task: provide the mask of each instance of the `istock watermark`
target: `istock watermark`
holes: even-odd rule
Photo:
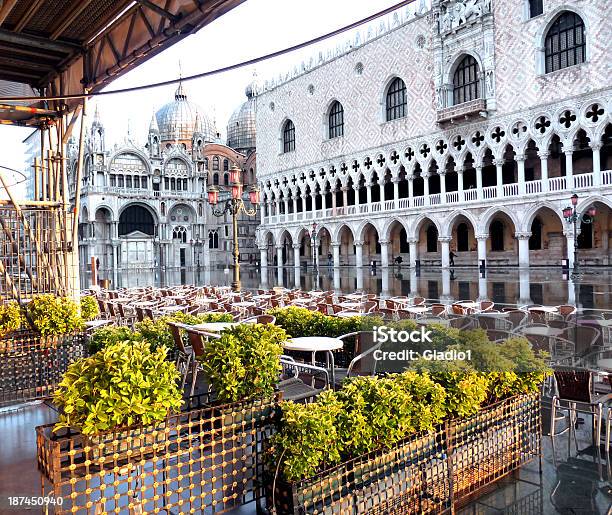
[[[415,361],[420,359],[424,359],[430,361],[470,361],[472,351],[447,350],[445,351],[429,349],[418,351],[411,349],[404,349],[397,351],[378,349],[373,353],[374,359],[378,361]],[[419,348],[423,349],[425,343],[433,343],[431,336],[432,332],[423,326],[418,330],[400,330],[385,326],[375,326],[373,329],[373,339],[374,343],[404,344],[409,343],[420,344]]]

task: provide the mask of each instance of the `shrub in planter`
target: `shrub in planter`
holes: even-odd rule
[[[221,337],[207,342],[201,361],[202,367],[219,399],[223,401],[234,402],[246,399],[272,396],[281,368],[279,359],[282,354],[282,342],[286,341],[287,335],[283,329],[274,325],[252,324],[243,324],[222,332]]]
[[[178,411],[182,404],[182,394],[177,385],[180,374],[174,364],[166,361],[167,350],[163,347],[153,350],[148,342],[117,342],[88,357],[71,364],[63,377],[54,396],[54,401],[60,410],[59,422],[54,427],[55,431],[67,427],[76,429],[85,435],[92,435],[119,427],[141,424],[147,425],[162,420],[171,412]]]
[[[129,328],[125,326],[105,326],[93,332],[89,345],[89,351],[91,355],[111,345],[126,341],[135,342],[143,341],[141,334],[133,331]]]
[[[156,349],[164,346],[168,349],[172,349],[174,346],[174,341],[168,326],[167,322],[174,319],[170,317],[160,317],[153,320],[147,317],[141,322],[135,323],[135,329],[139,338],[149,343],[152,349]]]
[[[0,305],[0,338],[8,334],[19,330],[24,320],[19,306],[17,302],[8,302],[8,303]]]
[[[281,403],[282,415],[282,430],[272,436],[270,451],[273,457],[274,463],[279,464],[281,475],[284,479],[292,481],[307,477],[311,477],[319,471],[340,462],[341,442],[337,427],[337,418],[344,408],[343,403],[339,401],[335,393],[331,391],[325,391],[319,395],[316,402],[305,404],[300,404],[289,401]]]
[[[80,310],[81,316],[85,321],[89,321],[95,319],[99,314],[99,307],[97,302],[95,298],[91,296],[85,296],[80,298]]]
[[[418,374],[410,369],[396,376],[396,380],[402,389],[406,391],[411,397],[411,403],[413,406],[413,425],[416,431],[432,431],[439,424],[440,424],[446,415],[446,391],[441,385],[436,383],[427,373]]]
[[[57,297],[51,294],[42,294],[34,297],[27,305],[27,316],[32,325],[34,330],[38,332],[43,336],[56,336],[70,334],[82,330],[83,324],[83,320],[79,313],[79,307],[72,299],[65,297]]]

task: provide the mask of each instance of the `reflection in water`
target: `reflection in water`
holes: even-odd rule
[[[440,269],[380,268],[347,268],[320,267],[315,274],[312,268],[304,269],[270,267],[262,270],[256,267],[242,265],[241,270],[242,286],[246,289],[269,288],[275,286],[282,286],[290,288],[335,290],[341,292],[361,290],[386,296],[405,295],[417,295],[444,302],[469,299],[489,299],[499,304],[527,304],[532,303],[549,305],[572,304],[577,298],[584,308],[609,309],[612,284],[612,269],[584,269],[576,281],[564,278],[560,268],[520,270],[516,268],[490,269],[482,273],[475,268]],[[197,268],[180,268],[164,270],[157,269],[119,270],[110,274],[100,274],[101,279],[109,277],[115,287],[156,286],[171,286],[181,284],[208,285],[230,285],[232,280],[232,270]],[[89,284],[90,273],[81,273],[83,288]]]

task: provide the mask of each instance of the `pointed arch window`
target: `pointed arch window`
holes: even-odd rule
[[[434,253],[438,251],[438,232],[436,226],[432,224],[428,228],[426,232],[426,245],[428,253]]]
[[[495,220],[491,225],[490,229],[491,243],[491,251],[504,251],[504,225],[500,220]]]
[[[214,156],[213,159],[213,169],[214,171],[218,171],[220,168],[220,161],[218,156]]]
[[[406,88],[404,81],[399,78],[395,78],[389,86],[386,96],[386,120],[389,121],[404,117],[406,116],[407,101]]]
[[[533,221],[531,225],[531,235],[529,239],[529,250],[542,250],[542,233],[543,225],[540,219],[537,216]]]
[[[457,252],[465,252],[469,251],[469,234],[468,227],[466,223],[460,223],[457,227]]]
[[[295,150],[295,125],[291,120],[287,120],[283,127],[283,152],[285,153],[290,152]]]
[[[328,137],[331,139],[338,137],[344,136],[344,112],[343,107],[341,103],[336,100],[332,105],[330,109],[328,121],[329,131]]]
[[[453,75],[453,104],[456,105],[476,99],[480,98],[479,70],[479,66],[475,58],[470,55],[466,55],[459,63]]]
[[[545,63],[546,73],[549,73],[585,62],[586,58],[586,44],[584,30],[584,22],[578,15],[572,12],[567,11],[560,14],[553,23],[548,32],[545,39]]]

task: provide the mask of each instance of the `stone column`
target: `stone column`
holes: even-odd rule
[[[118,258],[119,250],[119,243],[112,243],[112,252],[113,274],[113,281],[112,288],[115,289],[118,287],[118,266],[119,256]]]
[[[337,205],[336,190],[334,189],[331,190],[332,198],[332,207],[333,213],[331,214],[335,215],[337,207]]]
[[[381,271],[381,281],[382,283],[381,288],[381,292],[380,296],[384,299],[389,297],[389,280],[390,270],[387,268],[383,268]]]
[[[379,180],[379,184],[380,198],[381,203],[384,203],[386,199],[385,198],[385,189],[384,176],[383,178]]]
[[[529,239],[531,236],[531,232],[526,232],[524,233],[515,233],[515,236],[518,241],[519,257],[519,267],[524,268],[529,268],[530,257],[529,254]]]
[[[419,292],[418,287],[418,278],[417,273],[415,268],[413,267],[410,272],[410,291],[411,295],[416,296],[418,296]]]
[[[282,254],[283,246],[281,245],[276,245],[277,259],[277,267],[281,268],[283,265],[283,259],[282,261],[283,256]]]
[[[464,193],[463,172],[463,168],[456,165],[455,170],[457,172],[458,184],[458,194],[459,202],[464,202],[465,200]]]
[[[479,274],[478,287],[478,296],[477,300],[480,301],[489,299],[488,298],[488,289],[486,273],[481,273],[483,274]]]
[[[503,169],[504,159],[494,159],[494,163],[496,167],[496,181],[497,187],[496,185],[497,197],[499,198],[503,197]]]
[[[441,203],[442,204],[446,204],[446,172],[447,171],[443,170],[438,172],[440,179]]]
[[[359,197],[359,187],[360,186],[356,185],[353,187],[354,193],[354,205],[356,205],[356,206],[360,204]]]
[[[311,209],[313,213],[316,212],[316,193],[312,193],[311,196]],[[313,217],[314,219],[314,216]]]
[[[416,261],[418,258],[418,249],[417,245],[418,241],[417,239],[410,239],[408,240],[409,246],[409,253],[410,267],[414,268],[416,265]]]
[[[450,244],[451,238],[447,237],[439,237],[438,240],[441,244],[441,260],[443,269],[449,268],[450,255]]]
[[[530,296],[530,273],[528,268],[526,269],[521,269],[519,272],[519,305],[527,305],[532,303]]]
[[[267,246],[263,247],[261,246],[259,247],[260,255],[260,264],[261,268],[267,268],[268,266],[268,257]]]
[[[326,197],[325,193],[323,193],[321,194],[322,204],[323,216],[325,216],[325,212],[327,209],[326,201]]]
[[[477,198],[480,200],[484,199],[483,198],[482,185],[482,166],[476,166],[475,169],[476,173],[477,185]]]
[[[294,284],[296,288],[301,288],[301,275],[300,273],[301,271],[299,267],[295,267],[294,270]]]
[[[517,163],[518,177],[518,187],[519,195],[525,195],[526,191],[525,170],[525,155],[516,155],[515,159]]]
[[[444,303],[449,303],[453,300],[451,296],[451,288],[450,271],[447,269],[442,269],[442,295],[440,300],[446,301]]]
[[[333,273],[333,281],[335,293],[341,293],[341,280],[340,271],[338,268],[334,268]]]
[[[379,240],[379,243],[381,247],[381,266],[384,268],[389,266],[389,256],[388,252],[389,242],[388,240]]]
[[[413,205],[414,189],[413,185],[414,177],[413,175],[409,175],[407,178],[408,182],[408,197],[409,205]]]
[[[363,242],[361,241],[356,241],[354,242],[355,248],[355,265],[358,270],[357,273],[359,276],[361,272],[359,271],[363,266]]]
[[[370,205],[372,204],[372,183],[368,183],[366,186],[367,198],[367,204]]]
[[[549,153],[542,151],[537,153],[540,159],[541,175],[542,192],[546,192],[549,191],[548,176],[548,159]]]
[[[573,162],[572,158],[573,154],[573,149],[565,151],[566,175],[566,189],[570,191],[574,189],[573,176]]]
[[[478,234],[476,236],[478,248],[478,264],[479,266],[484,259],[486,265],[487,245],[488,234]]]
[[[573,229],[568,229],[564,233],[566,237],[567,247],[567,257],[569,265],[570,271],[574,266],[574,253],[575,255],[574,242]]]
[[[591,144],[592,153],[593,171],[593,186],[596,187],[601,185],[601,158],[600,154],[601,144],[597,142]]]
[[[348,187],[344,186],[341,189],[343,196],[343,206],[346,208],[347,205],[348,207]],[[345,211],[346,214],[346,209]]]
[[[337,242],[333,242],[335,243],[332,243],[333,263],[334,268],[339,268],[340,266],[340,246],[341,244]]]
[[[393,196],[393,198],[396,202],[399,198],[399,178],[397,177],[395,177],[392,179],[394,191]]]
[[[289,211],[289,203],[288,199],[284,199],[284,214],[287,215],[288,215]]]
[[[294,264],[294,268],[299,269],[300,267],[300,244],[293,244]]]
[[[429,197],[429,178],[430,174],[429,173],[426,173],[422,174],[424,186],[424,205],[426,206],[430,204]]]

